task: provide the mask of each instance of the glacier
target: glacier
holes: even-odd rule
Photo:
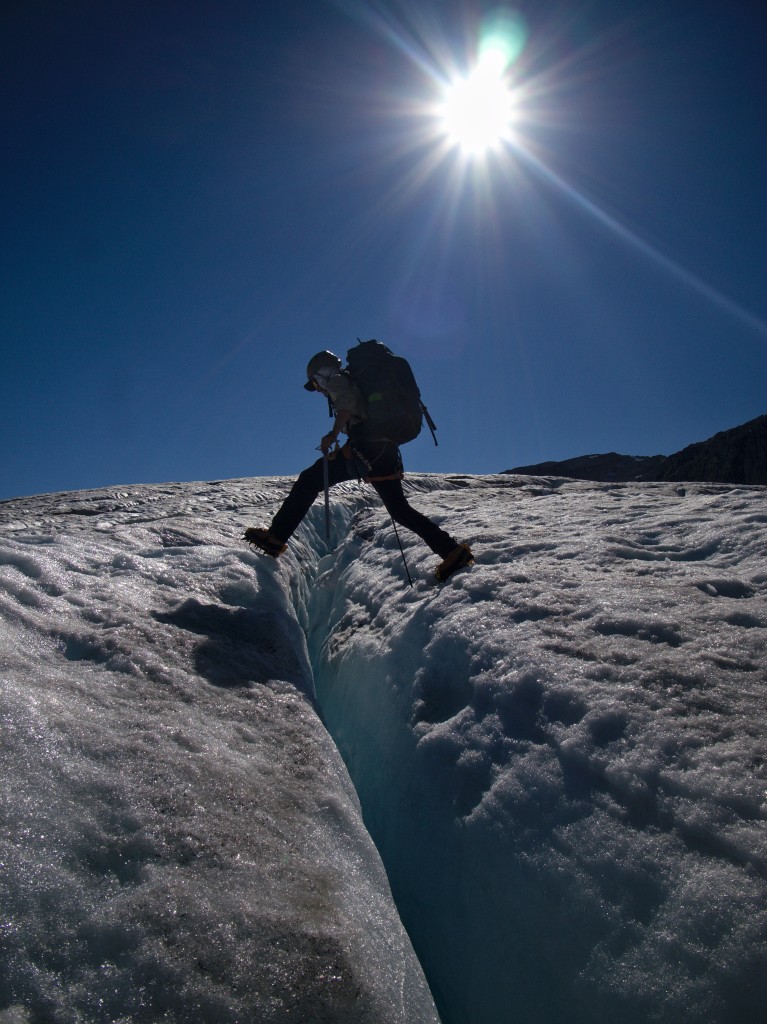
[[[0,502],[0,646],[2,749],[0,1024],[129,1021],[441,1021],[445,1024],[634,1021],[757,1022],[767,1001],[767,779],[765,749],[767,658],[767,490],[757,486],[645,483],[597,484],[552,477],[411,474],[406,483],[415,505],[474,545],[477,563],[442,587],[433,580],[433,556],[415,537],[399,531],[414,586],[408,586],[397,538],[374,493],[353,483],[333,489],[331,551],[318,504],[276,564],[241,546],[243,527],[268,522],[290,483],[282,478],[121,487]]]

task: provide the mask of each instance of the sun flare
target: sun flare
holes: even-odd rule
[[[514,114],[514,97],[505,78],[503,55],[489,50],[470,76],[454,80],[446,89],[444,100],[439,109],[442,130],[451,144],[459,146],[464,153],[470,156],[482,156],[510,139]]]

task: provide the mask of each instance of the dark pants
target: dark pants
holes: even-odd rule
[[[409,504],[403,490],[400,474],[402,465],[399,449],[391,443],[369,443],[352,449],[350,445],[330,456],[328,463],[329,486],[362,476],[366,477],[377,492],[393,520],[422,538],[432,551],[444,558],[456,547],[457,541]],[[270,529],[275,536],[284,542],[288,540],[324,487],[323,457],[299,475],[283,504],[273,519]],[[394,477],[387,479],[375,479],[390,474]]]

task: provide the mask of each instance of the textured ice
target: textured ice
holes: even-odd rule
[[[414,538],[405,538],[415,589],[403,587],[399,552],[384,514],[362,511],[313,592],[311,644],[320,703],[361,796],[365,819],[387,866],[395,896],[446,1023],[492,1024],[526,1021],[761,1021],[767,1004],[767,860],[765,742],[767,663],[767,490],[757,487],[648,484],[607,485],[520,477],[413,481],[421,507],[473,541],[478,564],[439,589],[429,581],[430,556]]]
[[[275,487],[261,481],[245,484],[150,487],[55,496],[0,504],[0,712],[2,772],[0,1014],[2,1024],[57,1022],[384,1022],[437,1021],[434,1004],[391,900],[383,866],[363,826],[349,776],[316,713],[305,641],[294,611],[289,579],[237,542],[247,516],[263,515],[273,501]],[[294,561],[293,585],[305,586]]]
[[[435,559],[413,535],[399,531],[415,585],[408,587],[393,527],[370,492],[350,485],[333,490],[333,554],[324,550],[319,504],[278,564],[259,558],[237,542],[244,526],[267,522],[289,481],[276,479],[125,488],[0,503],[0,625],[2,761],[0,1024],[108,1021],[434,1021],[436,1015],[344,767],[316,712],[315,699],[348,767],[404,922],[446,1024],[649,1021],[757,1024],[767,1004],[767,777],[764,765],[767,667],[767,492],[765,488],[688,484],[594,484],[554,478],[409,476],[413,502],[474,545],[478,564],[440,587],[432,577]]]

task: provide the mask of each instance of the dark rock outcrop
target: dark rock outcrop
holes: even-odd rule
[[[672,481],[697,481],[742,484],[767,484],[767,414],[740,426],[717,434],[708,440],[691,445],[667,458],[661,468],[657,479]]]
[[[578,457],[557,462],[553,461],[513,469],[505,472],[532,475],[560,475],[578,479],[609,482],[650,481],[690,481],[741,484],[767,484],[767,414],[739,426],[719,433],[708,440],[691,445],[671,456],[630,456],[611,453]]]
[[[619,482],[657,480],[659,470],[666,460],[666,456],[629,456],[616,453],[605,453],[578,457],[558,462],[552,461],[530,466],[518,467],[507,472],[531,475],[559,475],[577,479],[610,482]]]

